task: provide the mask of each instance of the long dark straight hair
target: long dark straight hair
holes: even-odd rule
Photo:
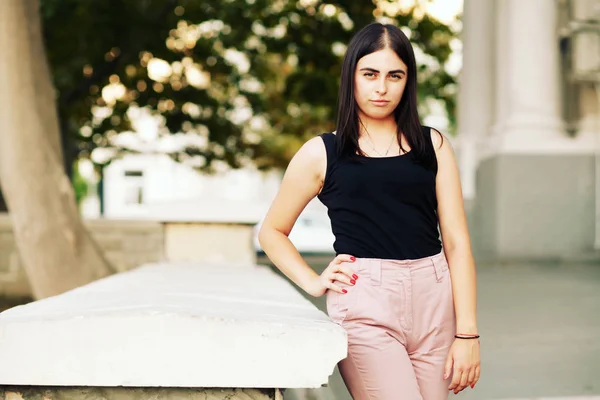
[[[343,61],[338,99],[338,111],[336,128],[337,148],[339,154],[357,160],[356,154],[364,155],[358,144],[360,121],[358,111],[359,107],[355,99],[355,72],[358,61],[364,56],[388,47],[395,52],[398,56],[407,66],[407,82],[400,102],[393,113],[396,121],[398,141],[403,151],[401,137],[403,133],[411,149],[411,153],[415,161],[428,169],[437,171],[437,160],[430,136],[429,129],[424,129],[421,124],[417,108],[417,67],[414,53],[411,43],[404,33],[397,27],[389,24],[371,23],[356,33],[350,42]]]

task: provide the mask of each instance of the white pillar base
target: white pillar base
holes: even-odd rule
[[[506,129],[502,132],[498,132],[498,128],[494,129],[494,133],[480,145],[480,161],[494,156],[500,154],[594,154],[600,146],[598,134],[594,134],[591,130],[585,131],[581,131],[574,137],[570,137],[565,133],[555,130],[543,129],[543,127],[538,126],[534,127],[525,127]]]
[[[475,198],[476,192],[476,173],[479,154],[479,150],[478,150],[480,139],[472,135],[460,135],[458,138],[458,160],[463,196],[464,200],[471,200]]]

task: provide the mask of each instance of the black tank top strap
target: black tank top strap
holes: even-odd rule
[[[327,156],[328,164],[331,158],[332,161],[335,157],[336,151],[336,139],[335,134],[334,134],[330,132],[328,133],[323,133],[319,135],[322,139],[326,148]]]
[[[323,133],[319,135],[322,139],[324,143],[326,151],[327,157],[327,162],[326,173],[324,179],[324,183],[323,190],[326,190],[329,185],[329,177],[334,166],[337,158],[336,138],[335,134],[330,132],[328,133]]]
[[[431,133],[432,128],[428,126],[422,126],[423,134],[425,136],[425,140],[427,141],[429,146],[433,149],[432,157],[433,157],[432,163],[433,165],[432,167],[435,174],[437,175],[438,167],[437,160],[435,154],[434,144],[432,138],[432,131]]]

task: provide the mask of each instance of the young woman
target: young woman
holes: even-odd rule
[[[451,146],[437,130],[421,126],[417,108],[417,70],[413,50],[407,37],[396,26],[374,23],[365,27],[351,40],[343,62],[339,94],[336,132],[322,134],[306,142],[292,159],[259,233],[261,246],[272,262],[296,284],[312,296],[327,295],[327,311],[332,320],[344,327],[348,335],[348,356],[339,363],[339,370],[352,397],[359,400],[446,400],[450,391],[457,393],[469,386],[473,387],[479,378],[479,344],[476,320],[476,280],[458,170]],[[335,239],[336,256],[320,276],[308,266],[288,238],[297,217],[316,195],[327,207]]]

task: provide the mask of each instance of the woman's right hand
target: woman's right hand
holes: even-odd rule
[[[332,290],[342,294],[348,292],[335,282],[342,282],[348,285],[354,285],[358,276],[352,272],[353,271],[343,264],[346,262],[353,262],[357,259],[353,256],[345,254],[340,254],[333,259],[321,274],[312,281],[306,291],[309,294],[315,297],[319,297],[326,293],[327,290]]]

